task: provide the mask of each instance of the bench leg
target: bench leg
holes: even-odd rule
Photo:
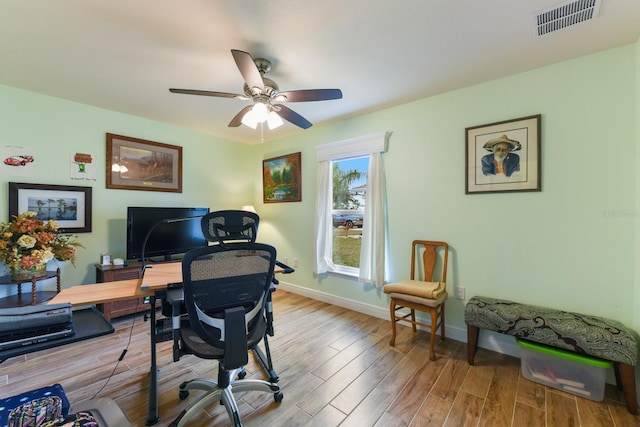
[[[479,334],[480,328],[471,325],[467,325],[467,337],[468,359],[468,364],[473,365],[474,363],[475,355],[477,351],[478,341]]]
[[[635,375],[635,371],[632,365],[614,362],[614,370],[616,375],[616,379],[618,387],[622,386],[622,390],[624,394],[625,401],[628,412],[634,415],[638,415],[638,410],[636,392]]]

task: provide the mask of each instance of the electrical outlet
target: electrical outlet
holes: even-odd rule
[[[456,298],[460,300],[464,300],[465,298],[465,288],[460,286],[457,286],[455,289]]]
[[[293,261],[293,266],[294,268],[298,268],[299,266],[299,262],[298,258],[294,258]]]

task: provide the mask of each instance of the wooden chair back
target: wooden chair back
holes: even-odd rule
[[[446,283],[448,256],[448,245],[446,242],[421,240],[414,240],[412,246],[411,272],[410,275],[411,280],[436,281],[440,281]],[[434,277],[436,262],[438,258],[438,247],[443,248],[443,252],[442,273],[441,280],[434,280]],[[422,252],[422,258],[423,278],[416,278],[416,267],[417,265],[416,258],[420,252]]]

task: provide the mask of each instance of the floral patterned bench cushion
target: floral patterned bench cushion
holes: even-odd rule
[[[619,322],[604,318],[525,304],[475,295],[465,306],[465,324],[480,328],[506,334],[531,341],[588,355],[616,362],[635,365],[638,358],[636,337],[632,331]]]

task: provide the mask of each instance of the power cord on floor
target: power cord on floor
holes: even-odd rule
[[[136,319],[138,313],[138,309],[140,301],[139,298],[135,307],[135,311],[133,317],[127,343],[121,354],[118,359],[111,373],[110,373],[102,387],[90,398],[95,399],[105,388],[108,384],[115,373],[120,363],[124,358],[126,354],[131,343],[134,328]]]

